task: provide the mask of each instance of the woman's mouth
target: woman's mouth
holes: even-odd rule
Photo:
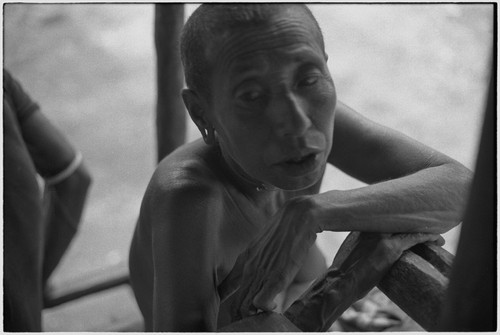
[[[305,175],[315,171],[320,164],[320,153],[311,153],[306,155],[287,159],[277,164],[276,165],[281,172],[294,177],[297,177]]]
[[[312,153],[301,157],[295,158],[285,161],[286,164],[302,164],[315,159],[316,154]]]

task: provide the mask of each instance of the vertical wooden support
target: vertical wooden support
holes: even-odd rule
[[[155,4],[155,42],[157,57],[157,97],[156,120],[157,142],[157,156],[158,162],[172,151],[185,142],[186,132],[186,114],[181,96],[181,92],[184,81],[179,49],[180,34],[184,23],[184,4]]]
[[[469,202],[465,214],[457,251],[450,279],[450,283],[446,298],[441,321],[436,330],[447,331],[495,331],[497,327],[496,255],[497,251],[496,242],[497,244],[496,233],[497,229],[495,185],[496,180],[494,172],[495,164],[495,154],[494,147],[495,139],[496,77],[496,66],[493,66],[492,77],[489,88],[488,99],[476,166]],[[492,59],[496,63],[496,56]]]

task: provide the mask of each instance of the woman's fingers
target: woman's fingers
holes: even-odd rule
[[[439,246],[443,246],[445,243],[445,238],[444,240],[443,236],[439,235],[439,238],[435,241],[433,243]]]
[[[423,233],[411,233],[409,234],[394,234],[393,237],[399,239],[402,245],[403,251],[408,249],[418,244],[423,243],[429,242],[434,243],[440,245],[444,244],[444,240],[441,235],[437,234]]]

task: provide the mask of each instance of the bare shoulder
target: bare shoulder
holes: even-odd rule
[[[142,206],[142,211],[146,211],[146,216],[149,216],[149,221],[164,224],[168,224],[161,219],[162,218],[181,215],[186,218],[199,212],[208,210],[220,202],[223,195],[220,181],[214,173],[205,158],[207,154],[202,146],[195,142],[187,145],[161,161],[152,177],[145,194]]]
[[[176,248],[178,243],[182,243],[184,240],[198,242],[215,232],[219,221],[222,192],[217,178],[203,159],[203,153],[196,144],[187,144],[160,162],[147,187],[141,205],[137,226],[135,230],[131,254],[151,254],[153,248],[161,246]]]
[[[224,214],[221,188],[220,183],[204,157],[206,153],[197,143],[183,146],[160,163],[151,179],[142,202],[140,215],[132,246],[131,260],[131,278],[135,293],[144,316],[149,330],[160,329],[164,330],[181,329],[194,322],[201,322],[208,313],[217,310],[216,283],[215,273],[218,265],[219,226]],[[191,304],[195,300],[202,310],[193,310]],[[186,296],[190,297],[190,302],[186,302]]]
[[[212,171],[207,158],[210,156],[210,148],[202,145],[197,141],[185,145],[161,161],[153,175],[148,188],[164,192],[182,189],[182,186],[197,187],[211,187],[216,188],[219,183],[216,176]]]

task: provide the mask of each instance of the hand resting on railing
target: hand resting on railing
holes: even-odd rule
[[[261,313],[232,324],[218,331],[298,331],[326,331],[332,324],[350,305],[370,291],[378,282],[380,288],[395,302],[422,326],[427,329],[432,325],[433,320],[429,321],[431,315],[414,304],[420,300],[414,296],[429,300],[425,308],[431,307],[430,312],[437,310],[447,282],[438,278],[444,276],[429,263],[437,264],[437,268],[446,269],[451,263],[451,255],[439,247],[444,242],[439,235],[417,234],[361,234],[356,232],[350,234],[341,247],[334,261],[325,276],[317,280],[302,297],[298,300],[282,315],[275,313]],[[415,245],[432,240],[433,244],[428,243],[419,245],[415,248],[425,259],[410,251],[404,251]],[[420,285],[427,285],[434,282],[433,289],[422,292]],[[408,281],[408,277],[416,278],[417,283]],[[393,290],[387,289],[387,285],[397,287]],[[400,300],[396,299],[395,294],[400,295]],[[438,299],[427,299],[434,296]],[[407,292],[400,293],[406,288]],[[427,269],[433,268],[435,272]],[[410,285],[417,287],[406,287]]]

